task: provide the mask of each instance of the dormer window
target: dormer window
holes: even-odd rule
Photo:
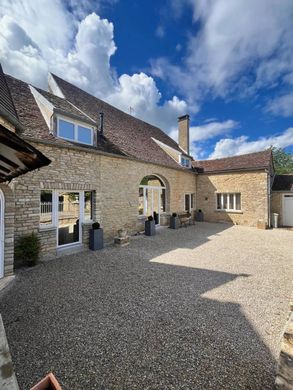
[[[58,116],[57,121],[57,136],[64,139],[83,144],[89,145],[93,145],[93,128],[87,126],[76,121],[66,119]]]
[[[185,157],[181,156],[181,165],[188,168],[190,167],[191,163],[190,159]]]

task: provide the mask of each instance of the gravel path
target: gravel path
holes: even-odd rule
[[[293,257],[293,232],[284,230],[263,231],[244,227],[204,223],[175,231],[160,229],[156,237],[134,237],[129,247],[120,248],[108,247],[102,251],[71,255],[42,264],[32,269],[19,273],[12,286],[2,292],[0,299],[0,307],[21,390],[26,390],[49,371],[53,371],[65,390],[102,389],[214,389],[273,389],[275,362],[277,357],[281,334],[285,324],[292,285]]]

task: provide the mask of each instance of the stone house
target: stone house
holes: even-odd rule
[[[271,212],[279,214],[279,224],[282,226],[293,226],[293,174],[282,175],[276,175],[275,178],[272,189],[272,197]]]
[[[206,221],[229,222],[256,226],[260,220],[265,225],[270,225],[271,184],[274,176],[271,151],[267,151],[223,159],[204,161],[194,161],[189,151],[189,115],[178,118],[179,145],[160,129],[123,112],[50,73],[48,80],[48,91],[41,90],[8,75],[4,75],[18,118],[22,125],[17,134],[50,159],[51,164],[12,180],[9,187],[14,196],[14,237],[16,242],[23,235],[33,231],[40,235],[43,258],[54,257],[65,250],[88,248],[89,229],[93,221],[99,221],[103,227],[106,241],[112,241],[118,229],[124,228],[133,233],[143,230],[146,217],[153,214],[158,225],[168,225],[171,212],[189,212],[193,214],[196,209],[202,209]]]

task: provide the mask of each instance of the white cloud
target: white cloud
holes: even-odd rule
[[[5,72],[42,88],[46,88],[48,71],[52,72],[127,112],[131,106],[133,114],[168,131],[177,122],[177,116],[187,113],[187,103],[175,96],[169,100],[163,101],[160,93],[153,78],[143,73],[117,75],[110,63],[112,57],[117,49],[114,40],[114,25],[106,19],[101,19],[96,13],[86,14],[90,8],[89,1],[81,3],[74,0],[69,0],[68,4],[72,12],[68,11],[63,2],[56,0],[47,1],[19,0],[12,2],[8,0],[2,0],[0,12],[0,58]],[[112,3],[116,0],[101,0],[96,4],[96,8],[101,3]],[[194,106],[193,113],[198,109]]]
[[[286,117],[293,116],[293,93],[289,93],[276,98],[269,102],[267,106],[267,110],[275,115],[280,115]]]
[[[261,151],[273,146],[280,148],[284,148],[293,145],[293,127],[289,128],[281,134],[277,135],[273,135],[268,137],[262,137],[254,141],[250,141],[247,136],[242,136],[235,138],[230,138],[222,139],[216,143],[214,150],[209,157],[211,159],[243,154],[248,153]]]
[[[168,79],[177,88],[182,92],[188,94],[191,100],[197,99],[209,92],[218,96],[225,96],[234,92],[243,93],[250,93],[260,88],[274,86],[281,76],[285,80],[286,75],[292,72],[293,56],[293,31],[292,27],[293,11],[293,0],[284,0],[280,1],[272,0],[208,0],[181,0],[172,0],[177,10],[187,4],[193,8],[194,22],[199,22],[199,31],[188,40],[188,51],[183,66],[171,65],[164,57],[153,62],[153,68],[154,74]]]
[[[162,38],[165,36],[165,30],[163,26],[161,25],[159,25],[156,30],[155,33],[157,37]]]

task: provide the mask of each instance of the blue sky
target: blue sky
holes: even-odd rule
[[[191,115],[191,129],[192,151],[196,158],[214,158],[257,151],[274,145],[293,152],[293,26],[293,0],[209,0],[177,0],[149,2],[123,0],[78,1],[40,0],[36,2],[32,0],[2,0],[0,15],[0,60],[6,72],[40,87],[46,88],[47,71],[51,71],[127,112],[131,109],[132,114],[157,125],[175,139],[177,135],[176,116],[187,113]]]

